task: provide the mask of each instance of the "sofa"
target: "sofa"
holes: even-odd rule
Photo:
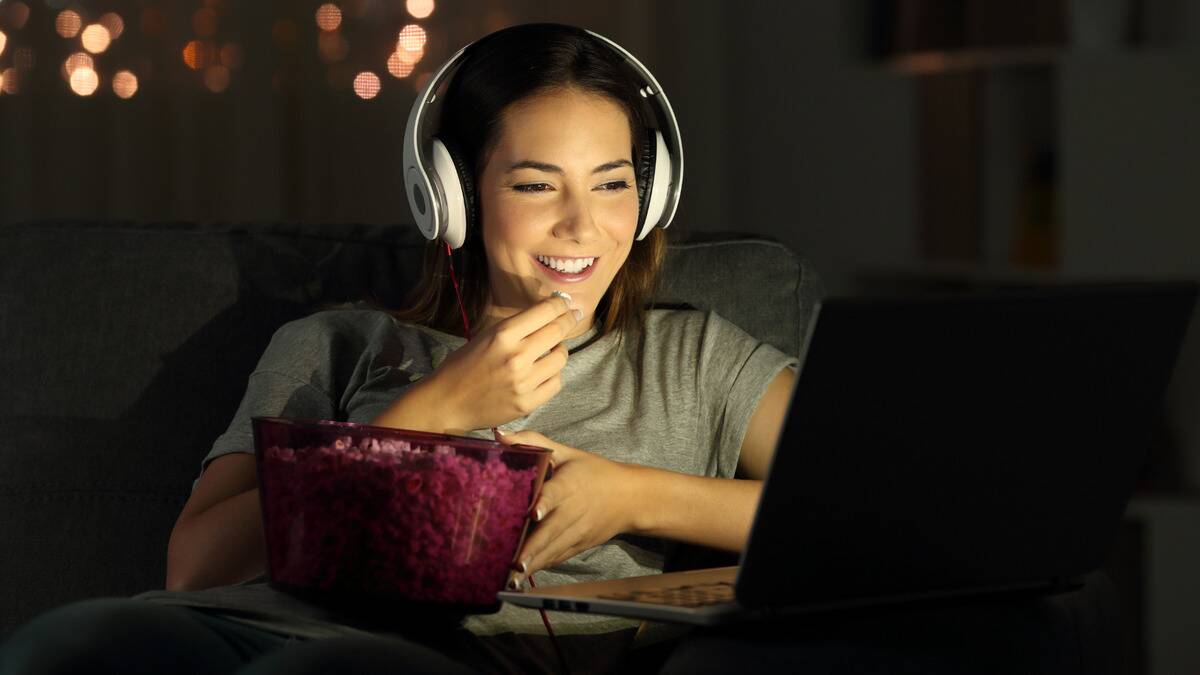
[[[329,304],[367,299],[386,305],[397,305],[420,274],[423,239],[411,225],[220,224],[42,221],[0,227],[0,523],[0,639],[41,611],[72,601],[99,596],[126,596],[164,586],[167,539],[210,445],[231,420],[251,371],[278,326]],[[678,226],[668,231],[670,247],[655,306],[713,309],[756,337],[797,355],[823,289],[809,261],[770,238],[736,233],[690,233]],[[1082,672],[1102,672],[1092,666],[1114,663],[1116,616],[1108,583],[1100,576],[1076,591],[1038,600],[1074,628],[1066,653],[1079,655]],[[683,546],[671,569],[731,561],[728,554]],[[661,645],[654,657],[644,656],[635,670],[652,672],[671,654]],[[711,642],[694,647],[702,654]]]

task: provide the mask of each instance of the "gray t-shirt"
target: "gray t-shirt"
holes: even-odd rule
[[[500,426],[501,430],[535,430],[555,441],[617,460],[702,476],[733,478],[750,418],[770,382],[785,367],[795,368],[798,360],[753,337],[715,313],[686,310],[650,310],[643,330],[640,359],[632,339],[619,350],[615,333],[596,338],[596,328],[565,342],[570,352],[560,393],[529,415]],[[370,423],[416,380],[433,372],[465,339],[422,326],[396,320],[385,312],[348,305],[287,323],[278,329],[248,381],[247,391],[227,431],[219,437],[201,465],[201,471],[216,457],[235,452],[254,453],[250,419],[257,415]],[[151,591],[134,597],[152,601],[229,611],[227,615],[263,628],[313,638],[362,633],[338,616],[268,588],[261,577],[238,584],[192,592]],[[533,576],[539,586],[660,573],[671,542],[621,534],[610,541]],[[508,633],[546,635],[539,612],[506,604],[497,614],[469,616],[463,627],[478,636]],[[596,615],[549,612],[556,635],[609,633],[638,627],[640,621]],[[480,429],[467,435],[491,439],[491,429]]]

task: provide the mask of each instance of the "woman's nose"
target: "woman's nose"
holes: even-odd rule
[[[569,197],[562,217],[555,228],[555,235],[565,238],[570,238],[583,242],[594,240],[599,235],[599,228],[589,204],[585,198]]]

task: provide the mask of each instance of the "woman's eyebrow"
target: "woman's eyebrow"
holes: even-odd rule
[[[523,160],[515,163],[510,166],[506,173],[510,173],[517,170],[526,168],[533,169],[545,172],[563,174],[564,172],[562,168],[556,165],[532,160]],[[592,173],[600,173],[625,166],[633,167],[632,163],[626,159],[619,159],[602,164],[593,169]]]

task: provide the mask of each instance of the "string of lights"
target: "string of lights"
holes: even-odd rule
[[[178,17],[179,5],[172,3],[149,3],[124,14],[113,6],[128,3],[110,2],[102,13],[91,12],[75,0],[0,0],[0,95],[19,95],[38,61],[33,44],[46,53],[45,41],[33,31],[50,30],[69,45],[60,69],[67,91],[86,98],[108,91],[120,99],[131,99],[146,88],[152,64],[151,58],[130,59],[130,49],[115,57],[113,48],[132,27],[141,38],[164,40],[170,26],[186,23],[191,30],[173,48],[187,71],[195,72],[197,83],[212,94],[222,94],[234,86],[247,59],[246,51],[228,29],[229,0],[200,0],[197,6]],[[391,25],[399,26],[386,34],[386,51],[379,49],[379,26],[396,19],[390,15],[382,18],[379,3],[368,0],[342,0],[318,4],[312,14],[316,27],[314,45],[316,58],[326,68],[326,79],[334,90],[346,91],[364,101],[374,99],[390,82],[407,81],[418,92],[431,74],[417,70],[429,43],[429,33],[421,23],[435,12],[435,0],[405,0],[405,16]],[[269,28],[274,43],[281,51],[304,50],[308,34],[291,18],[280,18]],[[271,83],[278,90],[293,82],[286,73],[276,72]],[[47,56],[52,64],[59,57]]]

